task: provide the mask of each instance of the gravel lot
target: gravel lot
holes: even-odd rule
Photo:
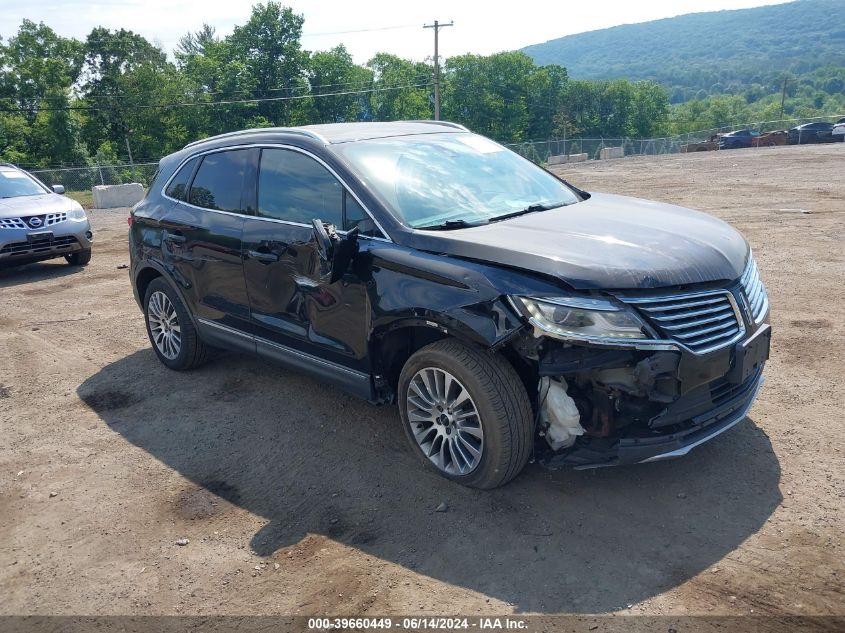
[[[770,291],[774,337],[767,381],[748,420],[682,460],[626,468],[549,473],[533,465],[507,488],[485,493],[461,488],[421,469],[407,446],[394,407],[373,408],[326,385],[248,357],[224,353],[198,371],[181,375],[167,370],[154,359],[127,277],[126,210],[91,211],[97,239],[92,265],[82,270],[57,261],[0,272],[0,614],[498,614],[536,612],[762,615],[845,614],[843,532],[843,387],[845,383],[845,194],[842,189],[845,144],[620,159],[567,167],[560,172],[583,188],[642,196],[701,209],[728,220],[749,238]],[[433,512],[444,501],[449,511]]]

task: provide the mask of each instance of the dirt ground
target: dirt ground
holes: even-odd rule
[[[845,144],[620,159],[566,167],[561,173],[581,187],[678,203],[717,215],[741,229],[752,245],[771,296],[774,339],[766,382],[748,420],[681,460],[623,468],[549,473],[532,465],[510,485],[492,493],[463,489],[421,469],[406,443],[394,407],[375,408],[325,385],[249,357],[226,353],[193,373],[173,373],[156,362],[127,279],[126,210],[91,211],[97,241],[92,264],[83,270],[57,261],[0,271],[0,614],[440,614],[577,613],[817,615],[845,614],[843,387],[845,383]],[[448,512],[433,511],[445,500]]]

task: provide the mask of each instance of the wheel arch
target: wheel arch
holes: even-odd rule
[[[466,324],[444,315],[429,315],[422,317],[408,317],[395,320],[374,330],[370,340],[370,354],[373,361],[373,373],[376,390],[382,400],[392,401],[395,397],[401,371],[410,356],[420,349],[439,340],[452,338],[471,346],[484,349],[499,349],[502,339],[490,339]],[[514,365],[510,357],[506,354],[500,354],[508,363]],[[515,370],[519,371],[518,367],[514,366]]]
[[[181,289],[161,265],[153,261],[147,261],[135,271],[134,280],[134,286],[137,301],[143,313],[145,307],[143,304],[147,289],[149,285],[154,279],[161,278],[174,290],[185,307],[185,308],[195,328],[197,326],[196,319],[184,294]]]

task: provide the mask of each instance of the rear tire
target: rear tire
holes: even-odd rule
[[[160,276],[149,283],[144,297],[144,313],[147,332],[153,349],[161,362],[169,368],[180,371],[196,368],[207,360],[209,348],[200,338],[188,312],[177,292]]]
[[[510,481],[524,468],[531,454],[534,430],[531,406],[523,383],[511,365],[500,355],[464,344],[454,339],[444,339],[422,348],[408,359],[399,377],[398,398],[402,423],[414,451],[427,466],[442,475],[463,485],[484,489],[496,488]],[[439,385],[428,389],[427,385],[439,381]]]
[[[88,248],[65,256],[66,261],[73,266],[85,266],[90,262],[92,255],[92,249]]]

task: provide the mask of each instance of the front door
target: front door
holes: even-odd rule
[[[243,235],[244,271],[252,321],[259,353],[285,363],[323,375],[362,395],[369,396],[369,371],[367,347],[370,310],[366,281],[351,271],[332,284],[320,276],[320,260],[311,225],[314,217],[343,229],[344,225],[344,210],[351,199],[343,186],[324,164],[307,154],[292,149],[266,148],[261,150],[259,167],[256,216],[246,219]]]

